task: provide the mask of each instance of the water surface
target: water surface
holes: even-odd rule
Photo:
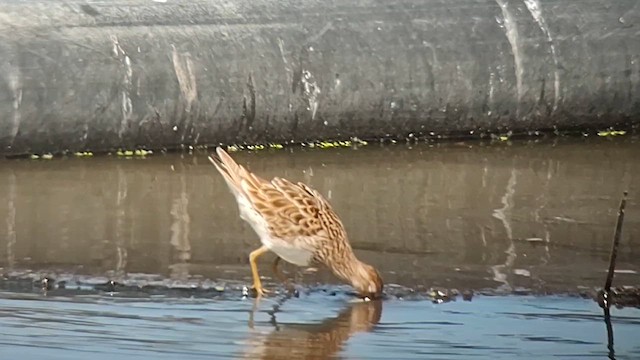
[[[5,358],[26,359],[131,359],[201,359],[224,358],[277,359],[293,358],[394,359],[497,359],[605,358],[612,354],[618,359],[634,359],[640,357],[640,343],[636,340],[640,324],[640,309],[613,309],[614,344],[612,353],[607,344],[607,332],[601,309],[591,301],[578,298],[514,296],[506,297],[477,297],[473,301],[436,304],[430,302],[393,300],[353,303],[343,297],[331,297],[323,293],[313,293],[299,298],[263,299],[254,311],[254,302],[250,299],[242,300],[210,301],[199,299],[132,299],[93,297],[71,299],[65,298],[0,299],[0,348]]]
[[[618,258],[617,285],[639,285],[640,274],[640,208],[636,199],[640,190],[640,143],[633,137],[614,139],[570,139],[544,143],[516,142],[512,146],[468,144],[369,146],[358,149],[308,149],[234,153],[237,160],[264,177],[279,176],[307,182],[326,196],[342,218],[358,256],[380,268],[387,282],[413,287],[443,286],[472,289],[499,288],[509,291],[522,288],[556,292],[601,285],[607,268],[611,240],[622,191],[629,190],[630,196]],[[131,274],[156,274],[178,281],[209,279],[245,279],[249,276],[248,253],[259,246],[256,235],[238,216],[236,204],[219,174],[206,159],[206,154],[154,155],[144,160],[110,157],[0,161],[0,241],[0,267],[5,272],[37,271],[57,277],[60,273],[103,276],[122,282]],[[298,276],[309,283],[331,281],[331,276],[322,273]],[[260,261],[267,263],[273,258],[269,254]],[[296,268],[287,267],[293,277]]]
[[[260,245],[251,229],[239,219],[236,204],[224,183],[203,154],[155,154],[147,159],[108,157],[0,161],[0,295],[0,351],[5,358],[36,359],[114,359],[308,358],[383,359],[597,358],[640,359],[640,310],[636,308],[612,309],[609,330],[603,312],[593,300],[575,295],[603,285],[621,192],[630,191],[614,286],[640,286],[640,214],[637,200],[640,189],[640,144],[635,137],[616,139],[574,139],[506,144],[454,143],[438,145],[369,146],[357,149],[306,149],[233,153],[237,160],[264,177],[283,176],[296,181],[305,181],[325,195],[342,218],[358,256],[379,268],[386,282],[386,300],[353,304],[351,298],[326,271],[304,272],[289,265],[284,268],[299,288],[299,298],[279,293],[258,303],[242,295],[250,280],[248,253]],[[456,289],[473,297],[442,303],[429,301],[432,288]],[[269,265],[272,255],[260,259],[260,270],[269,288],[282,289],[272,278]]]

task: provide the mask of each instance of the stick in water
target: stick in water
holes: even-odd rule
[[[606,295],[609,293],[611,287],[614,274],[618,247],[622,231],[622,226],[624,218],[625,208],[626,204],[627,192],[625,191],[622,198],[619,209],[616,227],[615,229],[612,247],[610,257],[610,261],[608,273],[604,289]]]

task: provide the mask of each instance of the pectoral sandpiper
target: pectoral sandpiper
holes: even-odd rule
[[[273,270],[281,281],[285,279],[278,269],[279,258],[298,266],[325,265],[340,279],[352,285],[360,296],[374,298],[381,295],[383,288],[383,281],[378,271],[373,267],[357,259],[348,240],[343,224],[326,199],[317,191],[300,182],[296,183],[277,177],[269,181],[262,179],[235,162],[228,153],[221,148],[216,148],[217,157],[210,156],[209,159],[222,175],[238,204],[240,217],[248,223],[259,236],[262,246],[250,253],[249,259],[253,278],[253,287],[259,296],[264,295],[266,291],[262,286],[258,272],[256,259],[270,250],[278,256],[273,265]]]

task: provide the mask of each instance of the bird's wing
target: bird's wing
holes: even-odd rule
[[[318,192],[301,183],[293,183],[285,179],[276,177],[269,184],[264,184],[258,188],[250,188],[245,185],[245,190],[249,193],[252,203],[268,222],[275,236],[285,239],[292,239],[298,237],[317,237],[330,239],[344,235],[344,226],[329,204]]]
[[[346,234],[343,224],[326,199],[317,191],[300,182],[296,183],[277,177],[269,181],[260,178],[239,165],[223,149],[217,148],[218,159],[209,158],[222,174],[234,194],[240,194],[246,197],[254,208],[266,221],[273,236],[277,237],[286,241],[293,241],[304,239],[315,241],[328,241],[333,244],[332,239],[346,239]]]

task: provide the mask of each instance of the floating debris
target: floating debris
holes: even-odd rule
[[[43,159],[48,160],[53,159],[53,155],[51,153],[47,153],[42,155],[41,156],[37,154],[32,154],[30,155],[30,159],[35,160],[39,159]]]
[[[599,131],[597,134],[598,136],[603,137],[613,136],[624,135],[626,134],[626,131],[622,130],[616,130],[609,128],[611,129]]]
[[[154,153],[150,150],[141,149],[137,149],[136,151],[135,149],[134,155],[142,157],[153,154]]]
[[[92,157],[93,155],[93,153],[89,151],[86,151],[82,152],[76,152],[73,154],[77,157]]]
[[[434,303],[442,303],[446,302],[455,301],[458,294],[457,290],[452,290],[440,288],[432,288],[428,291],[428,295]]]
[[[55,279],[53,279],[49,277],[44,277],[41,281],[41,286],[43,291],[48,291],[53,289],[55,283]]]
[[[135,150],[118,150],[116,153],[117,156],[126,157],[131,157],[135,156],[142,157],[153,154],[152,150],[141,149],[137,149]]]
[[[85,276],[76,274],[57,274],[55,279],[48,273],[39,273],[30,271],[12,272],[3,272],[0,268],[0,290],[20,294],[29,293],[41,295],[43,291],[52,296],[60,295],[71,296],[103,293],[111,297],[142,298],[154,297],[175,298],[227,299],[232,300],[246,299],[254,296],[252,289],[245,285],[243,280],[219,282],[210,280],[194,279],[187,281],[178,281],[157,275],[139,275],[131,274],[117,281],[104,277]],[[640,288],[633,286],[612,287],[605,299],[602,289],[585,286],[578,286],[572,289],[555,290],[542,288],[536,289],[518,288],[507,290],[493,288],[460,290],[453,288],[434,287],[426,288],[420,285],[414,288],[393,284],[389,284],[381,298],[386,299],[397,299],[403,301],[429,301],[439,304],[456,301],[460,296],[463,301],[471,301],[477,295],[482,297],[516,295],[526,295],[543,296],[556,295],[578,297],[595,301],[599,303],[617,307],[633,307],[640,308]],[[301,292],[306,296],[316,293],[321,293],[329,297],[339,297],[351,302],[366,302],[367,300],[356,293],[348,286],[322,285],[312,285],[308,284],[301,285],[300,290],[279,288],[277,284],[267,284],[275,289],[274,294],[299,297]]]
[[[621,287],[616,287],[610,288],[608,292],[601,290],[590,296],[598,303],[598,305],[603,308],[608,308],[614,306],[619,308],[626,307],[631,307],[640,308],[640,288],[627,286],[623,286]]]
[[[99,284],[95,285],[95,289],[98,290],[109,292],[113,292],[115,291],[117,287],[121,287],[121,284],[118,283],[112,280],[110,280],[103,284]]]
[[[353,137],[349,140],[337,140],[317,141],[303,142],[299,143],[300,147],[325,149],[345,147],[363,146],[369,143],[356,137]],[[256,151],[270,149],[283,149],[286,144],[276,143],[269,143],[267,144],[235,144],[226,146],[227,152],[235,152],[243,150]],[[296,144],[292,141],[287,144]]]
[[[358,145],[364,146],[368,145],[368,142],[360,139],[356,137],[352,137],[351,140],[353,144]]]

